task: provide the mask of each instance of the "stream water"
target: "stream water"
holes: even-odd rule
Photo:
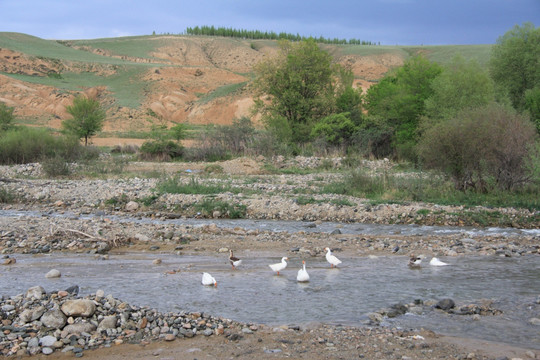
[[[386,235],[397,234],[408,236],[433,234],[438,235],[461,234],[465,236],[493,236],[493,235],[510,237],[519,236],[540,236],[540,229],[499,228],[495,227],[484,228],[449,226],[424,226],[412,224],[388,224],[320,222],[269,220],[231,219],[198,219],[194,218],[160,219],[102,214],[76,214],[68,212],[58,212],[50,211],[45,213],[36,211],[0,210],[0,217],[18,218],[23,217],[40,217],[83,219],[95,219],[105,217],[112,221],[119,222],[147,224],[163,224],[188,225],[194,227],[215,224],[221,228],[230,228],[239,227],[249,230],[256,230],[278,232],[295,232],[302,231],[310,233],[312,232],[329,233],[337,229],[344,234]]]
[[[219,256],[195,256],[149,253],[126,254],[111,254],[109,260],[99,260],[88,254],[17,255],[17,264],[0,268],[0,295],[7,296],[23,293],[31,286],[41,285],[48,291],[63,289],[73,285],[79,285],[81,295],[91,294],[101,289],[117,298],[135,305],[144,306],[148,305],[161,311],[202,311],[240,321],[271,324],[303,324],[313,322],[354,325],[361,325],[366,318],[366,314],[397,303],[409,303],[417,299],[434,299],[451,298],[458,304],[478,303],[483,299],[494,300],[493,307],[503,311],[502,315],[484,316],[474,321],[471,316],[452,315],[436,310],[427,309],[420,315],[407,314],[390,320],[385,324],[406,328],[423,327],[443,334],[476,338],[540,349],[540,328],[528,323],[529,318],[540,317],[540,305],[535,303],[540,291],[540,256],[526,256],[509,258],[472,256],[441,259],[451,265],[444,267],[432,267],[427,264],[416,271],[406,266],[408,259],[403,256],[342,258],[343,262],[338,269],[331,269],[323,257],[305,259],[311,279],[310,283],[296,283],[296,274],[301,264],[301,258],[291,258],[288,267],[277,277],[267,265],[280,261],[279,257],[271,258],[258,254],[251,254],[236,271],[231,269],[226,254]],[[217,288],[200,285],[203,270],[211,273],[218,282]],[[47,279],[43,276],[53,267],[61,272],[62,276],[56,279]],[[158,265],[152,264],[152,260],[158,257],[163,261]],[[170,270],[181,270],[174,274],[166,274]]]

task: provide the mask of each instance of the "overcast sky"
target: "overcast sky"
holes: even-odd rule
[[[238,29],[284,32],[317,37],[366,40],[387,45],[415,45],[492,44],[515,25],[532,22],[536,27],[540,26],[540,0],[335,0],[331,1],[317,0],[157,0],[150,1],[125,0],[0,0],[0,13],[2,17],[0,31],[19,32],[47,39],[87,39],[139,35],[162,34],[166,33],[180,34],[188,27],[208,25]]]

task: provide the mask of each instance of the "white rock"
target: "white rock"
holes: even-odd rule
[[[44,276],[47,278],[57,278],[61,277],[61,275],[60,271],[56,269],[52,269]]]
[[[45,347],[49,347],[53,346],[57,339],[56,337],[49,335],[48,335],[39,339],[39,343],[40,345]]]
[[[140,205],[136,202],[134,201],[130,201],[126,204],[125,209],[127,211],[134,211],[138,210],[139,206]]]

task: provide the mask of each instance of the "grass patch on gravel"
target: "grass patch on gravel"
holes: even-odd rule
[[[195,178],[193,176],[187,184],[181,182],[181,179],[177,177],[172,177],[162,181],[157,184],[156,188],[159,194],[167,193],[174,194],[197,194],[208,195],[229,192],[236,194],[242,192],[238,189],[234,188],[231,186],[225,186],[217,184],[202,184]]]
[[[196,211],[198,211],[207,216],[214,216],[215,212],[219,212],[219,217],[224,217],[232,219],[238,219],[245,218],[247,210],[246,206],[241,204],[237,204],[231,203],[225,201],[221,201],[209,198],[202,201],[203,202],[198,203],[193,206]]]
[[[1,187],[0,188],[0,203],[11,203],[15,202],[17,196],[3,186]]]
[[[442,177],[436,176],[427,176],[421,173],[410,173],[410,176],[396,176],[386,173],[372,174],[359,170],[354,170],[341,180],[330,183],[321,187],[320,194],[336,194],[367,198],[373,201],[381,203],[411,201],[418,201],[446,205],[462,205],[467,207],[482,206],[490,208],[497,207],[507,207],[522,208],[534,211],[540,210],[540,188],[532,186],[526,187],[517,191],[503,191],[494,189],[486,193],[481,193],[469,191],[465,192],[456,190],[451,182]],[[478,219],[479,224],[485,221]]]

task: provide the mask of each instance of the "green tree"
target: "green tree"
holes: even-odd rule
[[[443,67],[443,71],[433,80],[431,85],[433,93],[425,102],[425,115],[432,120],[436,120],[445,119],[456,116],[459,111],[469,107],[482,107],[495,100],[495,92],[493,82],[488,73],[482,69],[476,61],[466,61],[462,56],[455,56],[448,65]]]
[[[104,120],[106,116],[105,112],[101,107],[99,101],[80,95],[75,97],[72,105],[66,107],[66,110],[73,118],[62,121],[62,126],[64,131],[75,136],[79,139],[84,139],[85,145],[88,145],[88,139],[93,136],[102,129]]]
[[[521,26],[517,25],[502,36],[498,38],[497,43],[493,46],[490,61],[490,70],[492,77],[496,83],[504,88],[508,93],[514,107],[520,111],[524,109],[525,105],[525,94],[527,90],[532,89],[540,84],[540,28],[536,28],[532,23],[525,23]]]
[[[365,107],[369,115],[386,120],[389,126],[394,129],[394,145],[400,157],[411,160],[416,160],[415,146],[418,138],[417,133],[419,121],[425,110],[425,100],[433,94],[431,83],[442,71],[441,66],[428,60],[422,56],[415,56],[408,60],[395,71],[387,75],[377,84],[368,89],[365,99]]]
[[[270,129],[279,130],[283,134],[290,134],[292,142],[303,143],[308,141],[313,125],[319,120],[333,112],[335,107],[335,84],[337,77],[337,66],[332,64],[332,58],[330,54],[320,48],[313,39],[309,39],[295,43],[287,41],[280,41],[280,50],[278,56],[259,63],[255,68],[256,78],[254,83],[257,94],[255,105],[255,110],[261,112],[263,119]],[[282,130],[285,120],[288,130]]]
[[[171,133],[173,138],[177,141],[181,141],[187,137],[187,128],[185,124],[179,123],[170,128]]]
[[[10,129],[14,120],[14,116],[13,113],[14,109],[13,108],[8,106],[2,102],[0,102],[0,132],[2,132]]]
[[[540,85],[532,89],[527,90],[525,93],[525,109],[530,113],[531,119],[535,125],[538,133],[540,134]]]

